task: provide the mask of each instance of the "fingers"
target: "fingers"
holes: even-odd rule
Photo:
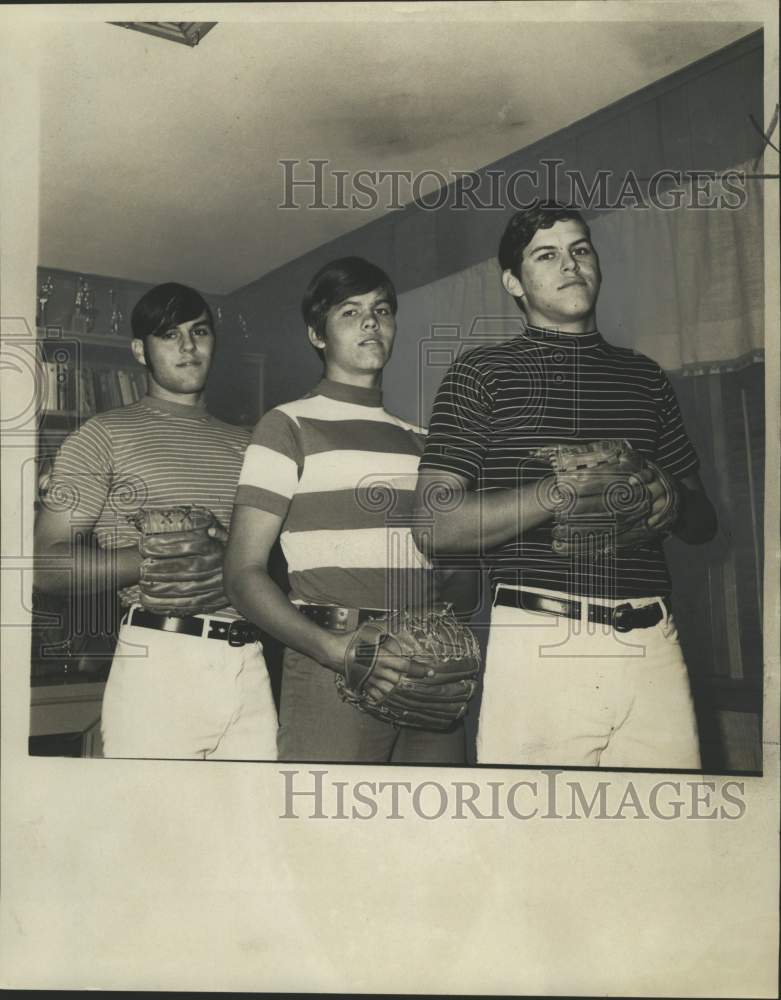
[[[630,472],[614,469],[591,475],[567,477],[560,479],[559,497],[560,505],[553,511],[554,515],[561,514],[571,519],[581,515],[611,514],[622,517],[648,510],[664,491],[664,487],[657,481],[652,471],[645,469]]]
[[[400,657],[389,657],[385,654],[378,657],[371,675],[371,682],[385,681],[394,687],[406,673],[408,661],[404,658]]]
[[[580,500],[589,497],[602,497],[607,493],[620,486],[635,488],[650,483],[654,478],[651,470],[645,469],[629,472],[617,467],[605,467],[588,474],[567,475],[559,477],[557,484],[565,497],[574,495]]]
[[[397,685],[395,683],[382,679],[376,679],[374,674],[371,679],[365,686],[365,694],[371,699],[375,701],[381,701],[391,693]]]
[[[404,677],[415,679],[425,678],[428,674],[430,667],[425,663],[411,656],[390,654],[381,651],[377,658],[371,677],[386,680],[395,685]]]
[[[667,504],[667,493],[662,483],[656,480],[647,487],[648,494],[651,504],[651,512],[653,513],[664,508]]]
[[[647,520],[647,524],[650,529],[655,529],[669,520],[669,500],[666,492],[654,503],[651,513]]]

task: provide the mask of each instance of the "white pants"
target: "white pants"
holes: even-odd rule
[[[581,620],[496,605],[492,613],[477,741],[477,760],[482,764],[586,765],[590,766],[667,769],[700,769],[700,758],[696,723],[687,671],[673,621],[666,609],[658,625],[621,634],[606,625],[589,624],[586,619],[587,601],[570,596],[582,604]],[[658,601],[652,597],[628,601],[637,608]],[[600,600],[591,602],[612,606],[627,602]],[[525,591],[569,597],[525,587]]]
[[[228,642],[154,630],[122,624],[104,696],[101,725],[105,757],[193,759],[276,760],[277,716],[261,644],[257,642],[234,648]]]

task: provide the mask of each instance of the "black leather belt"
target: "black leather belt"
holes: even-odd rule
[[[131,608],[121,621],[133,626],[193,636],[227,641],[230,646],[238,647],[260,640],[260,632],[258,628],[246,620],[238,619],[232,621],[195,616],[179,617],[158,615],[139,608]]]
[[[296,605],[298,611],[322,627],[334,631],[354,631],[359,625],[368,620],[381,617],[388,613],[380,609],[359,609],[336,606],[314,605]]]
[[[588,622],[610,625],[618,632],[628,632],[638,628],[649,628],[657,624],[664,616],[662,605],[658,601],[638,608],[628,603],[622,603],[615,607],[588,603]],[[564,597],[560,598],[524,591],[516,591],[503,588],[498,591],[494,604],[503,606],[558,615],[572,619],[581,619],[582,602]],[[672,609],[668,598],[663,598],[663,602],[668,612]]]

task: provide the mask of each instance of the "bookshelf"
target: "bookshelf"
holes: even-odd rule
[[[146,393],[146,377],[143,368],[132,358],[127,340],[89,337],[56,328],[39,328],[37,333],[42,373],[42,399],[41,416],[44,422],[76,425],[96,413],[135,402]]]

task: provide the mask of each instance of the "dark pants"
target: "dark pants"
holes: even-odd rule
[[[289,648],[285,651],[282,681],[278,742],[278,760],[302,762],[321,761],[333,762],[464,765],[466,760],[464,727],[461,723],[450,732],[439,732],[407,728],[400,729],[366,714],[341,700],[335,685],[333,672],[306,656]]]

